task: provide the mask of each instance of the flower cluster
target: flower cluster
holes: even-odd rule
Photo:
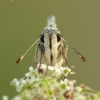
[[[46,65],[42,64],[40,65],[42,66],[38,65],[37,69],[32,68],[34,67],[29,67],[29,72],[25,74],[25,77],[19,80],[16,78],[12,80],[11,85],[14,86],[15,86],[16,90],[19,94],[10,100],[100,100],[100,93],[97,93],[92,90],[88,87],[82,84],[80,86],[76,86],[75,88],[74,84],[77,82],[74,80],[69,80],[66,78],[68,74],[73,74],[73,72],[71,72],[71,69],[67,67],[59,67],[59,69],[56,65],[55,67],[51,66],[46,67]],[[38,71],[39,66],[42,71],[43,72],[39,74]],[[7,96],[3,96],[3,100],[8,100],[8,98]],[[49,71],[46,71],[47,70]]]

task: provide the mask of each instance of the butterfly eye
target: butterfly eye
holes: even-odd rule
[[[61,40],[61,38],[59,34],[57,34],[57,42],[60,42]]]
[[[44,35],[42,35],[40,39],[41,42],[44,43]]]

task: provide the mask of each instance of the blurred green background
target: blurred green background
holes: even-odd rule
[[[18,57],[35,41],[43,30],[47,23],[46,21],[47,17],[51,15],[55,15],[57,20],[56,21],[58,28],[61,32],[63,37],[81,53],[84,55],[87,60],[87,62],[86,63],[82,62],[78,56],[76,54],[71,48],[69,48],[68,53],[68,59],[69,65],[73,65],[76,67],[72,70],[74,70],[76,74],[75,75],[71,75],[67,78],[77,80],[77,86],[81,83],[83,83],[98,91],[100,90],[100,37],[100,0],[0,0],[0,65],[0,98],[5,94],[9,96],[9,97],[13,97],[16,93],[14,88],[9,85],[12,79],[15,78],[19,78],[23,77],[26,72],[28,72],[28,68],[33,64],[33,60],[34,52],[36,46],[33,47],[30,51],[25,57],[21,63],[17,65],[16,63],[15,63]]]

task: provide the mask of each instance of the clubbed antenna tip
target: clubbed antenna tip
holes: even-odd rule
[[[81,57],[82,61],[86,62],[86,60],[82,55]]]
[[[24,57],[33,46],[37,43],[43,35],[41,35],[41,37],[40,37],[31,45],[21,57],[20,56],[16,62],[18,64]]]
[[[23,56],[22,56],[19,58],[18,59],[16,62],[17,64],[20,63],[20,62],[23,58]]]

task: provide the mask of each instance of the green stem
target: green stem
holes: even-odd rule
[[[46,87],[46,89],[48,100],[50,100],[49,90],[48,81],[49,80],[45,79]]]

